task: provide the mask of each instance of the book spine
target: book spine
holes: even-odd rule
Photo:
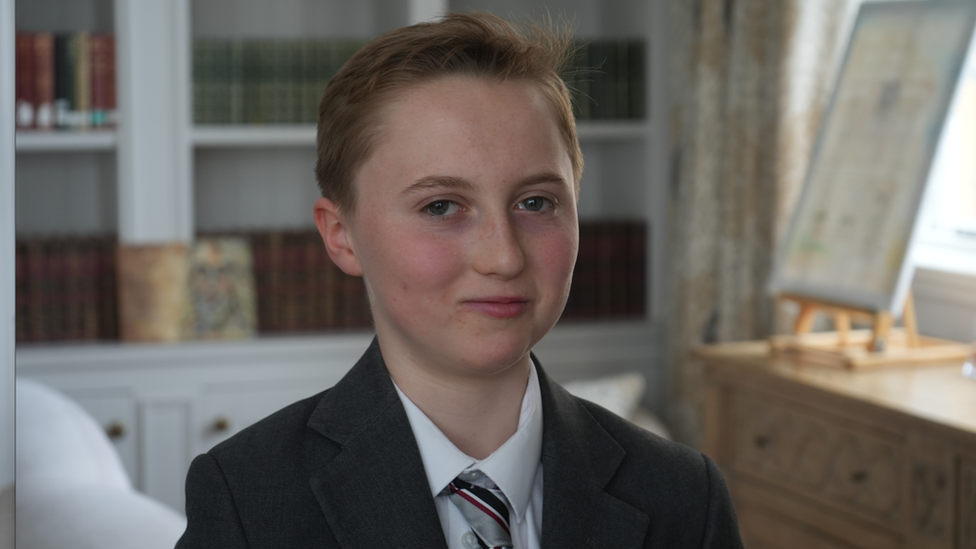
[[[81,339],[91,341],[99,339],[99,298],[97,281],[98,273],[98,256],[97,239],[90,237],[81,240],[79,247],[79,257],[80,323]]]
[[[652,89],[645,83],[645,44],[643,40],[633,40],[628,43],[628,64],[629,68],[628,81],[628,100],[630,117],[634,119],[643,119],[646,115],[646,105],[650,102],[646,95],[647,90]]]
[[[115,237],[101,237],[96,240],[96,250],[95,254],[97,261],[96,269],[97,277],[96,289],[98,308],[98,320],[99,339],[106,340],[120,340],[119,317],[118,282],[118,244]]]
[[[104,43],[106,51],[106,58],[108,62],[105,76],[106,82],[105,86],[106,92],[105,109],[106,107],[106,125],[112,127],[117,125],[118,112],[117,105],[117,84],[116,41],[114,35],[107,33],[104,37]]]
[[[207,115],[208,102],[207,89],[211,77],[208,64],[210,60],[208,51],[209,40],[197,38],[193,40],[192,49],[191,75],[192,89],[191,93],[193,105],[192,110],[194,124],[208,124]]]
[[[105,126],[108,122],[107,104],[108,100],[108,76],[111,60],[108,56],[107,35],[101,34],[92,34],[89,39],[90,53],[91,125],[95,127]]]
[[[627,283],[628,291],[628,301],[627,314],[633,316],[644,316],[646,311],[647,265],[647,245],[648,231],[646,223],[642,221],[631,223],[629,231],[627,263],[628,279]]]
[[[82,309],[84,301],[82,277],[83,278],[80,242],[76,239],[66,239],[61,239],[62,271],[62,294],[61,304],[63,324],[62,340],[74,341],[83,339],[83,316]]]
[[[247,235],[252,251],[255,288],[255,294],[257,317],[257,329],[259,333],[267,333],[267,322],[269,318],[268,307],[269,303],[268,298],[268,242],[267,233],[259,232],[252,232]]]
[[[67,295],[68,287],[66,257],[66,248],[64,240],[59,238],[53,238],[48,242],[46,260],[49,271],[50,283],[48,287],[46,312],[48,326],[47,339],[53,341],[64,340],[68,338]]]
[[[606,222],[601,222],[596,227],[596,274],[594,282],[597,298],[595,317],[600,318],[612,316],[612,309],[613,301],[612,297],[613,271],[613,261],[612,232],[611,225]]]
[[[37,99],[35,87],[36,83],[36,66],[34,52],[34,39],[32,34],[24,33],[16,33],[15,42],[15,125],[19,129],[35,128],[35,116]]]
[[[34,34],[35,84],[35,99],[36,103],[35,116],[35,126],[39,129],[50,129],[54,127],[55,121],[54,109],[55,91],[54,34],[46,32]]]
[[[299,59],[297,80],[300,88],[299,103],[299,123],[316,123],[319,93],[317,85],[317,78],[314,72],[313,57],[316,40],[302,40],[299,46]]]
[[[70,120],[73,107],[75,78],[71,35],[60,33],[55,36],[55,125],[62,129],[70,127]]]
[[[74,75],[76,79],[74,88],[75,98],[75,108],[76,112],[74,126],[85,129],[91,125],[91,86],[92,72],[89,34],[83,31],[73,34],[75,53],[74,59],[75,67]]]
[[[614,43],[614,52],[615,74],[614,82],[615,104],[615,119],[623,119],[632,118],[632,114],[630,111],[630,86],[629,82],[630,74],[629,41],[619,40]]]
[[[245,89],[249,76],[246,71],[249,70],[247,64],[245,42],[239,38],[226,44],[226,50],[221,52],[221,63],[225,65],[221,78],[221,94],[226,96],[228,109],[221,122],[238,124],[247,122],[250,107]]]
[[[598,247],[596,230],[598,226],[595,222],[581,223],[579,262],[580,272],[580,302],[579,315],[583,318],[595,318],[597,314],[597,269]]]

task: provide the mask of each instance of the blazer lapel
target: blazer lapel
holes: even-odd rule
[[[362,547],[435,548],[448,549],[433,500],[420,454],[408,420],[381,356],[376,338],[350,373],[325,395],[309,420],[310,431],[306,443],[306,462],[312,474],[310,484],[332,532],[341,547],[347,548]]]
[[[583,547],[625,549],[642,548],[650,518],[639,510],[605,492],[604,488],[613,476],[625,454],[624,450],[596,421],[578,401],[561,387],[549,381],[540,367],[538,371],[542,395],[544,428],[542,460],[543,464],[543,520],[541,542],[543,548]]]

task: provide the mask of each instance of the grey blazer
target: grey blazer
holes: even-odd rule
[[[186,482],[187,529],[177,544],[177,549],[254,548],[390,548],[443,549],[447,547],[413,432],[375,341],[337,386],[287,407],[244,430],[193,461]],[[556,549],[584,547],[611,549],[660,548],[742,548],[735,516],[724,480],[713,462],[701,453],[650,434],[595,404],[574,397],[549,380],[540,366],[538,370],[543,406],[544,428],[542,457],[544,476],[542,547]]]

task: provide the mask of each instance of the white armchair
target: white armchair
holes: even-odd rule
[[[174,511],[134,490],[117,453],[103,430],[80,406],[63,395],[31,380],[18,379],[16,390],[16,490],[9,486],[0,497],[0,516],[8,513],[12,503],[16,502],[16,546],[20,549],[110,549],[114,548],[171,549],[185,528],[185,519]]]

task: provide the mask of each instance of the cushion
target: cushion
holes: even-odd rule
[[[124,489],[131,489],[131,483],[117,452],[100,425],[78,404],[52,389],[28,379],[18,378],[16,382],[16,483],[21,492],[47,486],[62,486],[75,483],[89,483]]]

